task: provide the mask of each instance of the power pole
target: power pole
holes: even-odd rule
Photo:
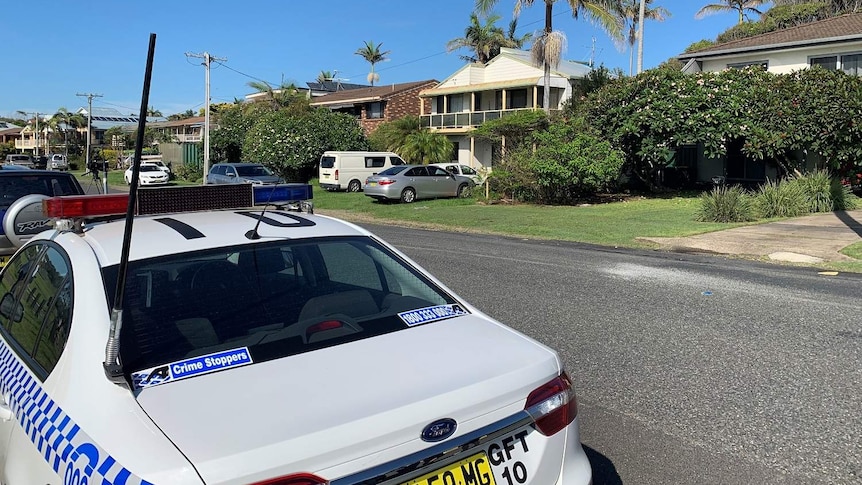
[[[640,0],[639,10],[638,29],[638,49],[637,70],[637,74],[641,73],[643,69],[643,54],[644,32],[644,24],[645,8],[646,0]]]
[[[197,58],[201,58],[205,61],[201,64],[205,66],[205,115],[204,138],[204,156],[203,179],[202,183],[206,185],[206,176],[209,170],[210,164],[210,138],[209,134],[210,130],[210,66],[212,61],[222,62],[226,62],[227,58],[221,58],[213,56],[206,51],[201,54],[189,53],[185,53],[186,57]]]
[[[92,104],[93,97],[102,97],[102,94],[84,93],[77,93],[76,96],[88,98],[88,120],[87,131],[86,154],[85,161],[87,170],[91,169],[90,168],[91,135]]]

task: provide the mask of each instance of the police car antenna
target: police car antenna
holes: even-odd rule
[[[137,189],[139,182],[139,173],[148,105],[156,37],[156,33],[151,33],[149,37],[148,57],[145,70],[144,81],[134,157],[132,164],[132,177],[126,214],[123,240],[113,307],[111,314],[111,324],[106,349],[106,357],[103,366],[107,377],[112,381],[118,384],[126,384],[122,364],[119,359],[120,332],[122,327],[123,301],[127,272],[131,237],[137,198]]]

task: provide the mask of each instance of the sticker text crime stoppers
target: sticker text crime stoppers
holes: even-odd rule
[[[213,372],[224,369],[253,363],[247,347],[240,348],[177,361],[169,364],[135,372],[132,376],[135,387],[139,389],[177,380]]]
[[[399,313],[398,316],[409,326],[413,326],[455,316],[468,314],[460,305],[438,305],[440,306],[427,307]]]

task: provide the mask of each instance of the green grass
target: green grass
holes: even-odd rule
[[[373,219],[381,222],[394,220],[455,230],[463,230],[547,239],[555,239],[583,242],[609,246],[636,247],[653,247],[651,243],[636,239],[640,237],[680,237],[736,227],[745,224],[732,224],[696,222],[694,216],[700,202],[696,194],[667,198],[632,198],[627,201],[583,206],[541,206],[524,204],[506,205],[492,205],[481,203],[474,199],[454,199],[424,200],[409,204],[375,202],[361,193],[329,192],[320,189],[313,180],[315,208],[324,213],[328,210],[338,211],[337,216],[347,218]]]
[[[858,242],[850,245],[842,249],[840,253],[855,259],[858,261],[837,262],[833,262],[822,265],[823,269],[829,269],[837,271],[862,273],[862,242]]]
[[[108,185],[111,186],[123,187],[127,186],[124,179],[124,170],[108,170]],[[94,182],[90,174],[84,176],[85,170],[74,170],[76,171],[71,171],[78,179],[81,184],[86,187],[88,185]],[[173,179],[168,185],[199,185],[196,183],[177,179]],[[103,175],[100,171],[100,185],[101,183],[101,176]]]

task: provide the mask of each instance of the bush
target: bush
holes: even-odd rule
[[[201,165],[181,164],[177,164],[172,171],[174,176],[178,179],[193,182],[201,182],[203,178],[203,170]]]
[[[799,184],[790,184],[785,181],[775,182],[769,181],[760,187],[755,197],[754,204],[755,210],[759,217],[765,218],[782,217],[795,217],[808,213],[807,197]]]
[[[701,195],[701,206],[696,213],[696,220],[704,222],[745,222],[754,220],[751,196],[741,188],[737,186],[730,187],[716,187],[710,192]]]

